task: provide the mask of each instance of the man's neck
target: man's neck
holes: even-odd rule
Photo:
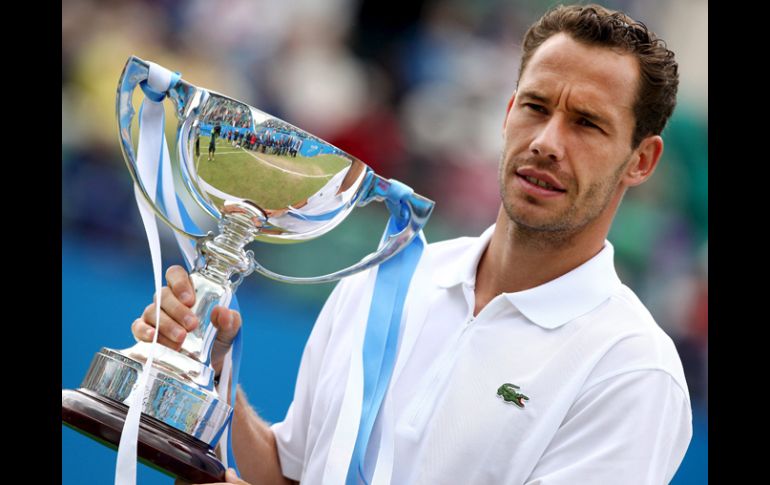
[[[476,276],[474,316],[476,315],[496,296],[503,293],[512,293],[536,287],[560,277],[584,263],[600,252],[603,246],[607,231],[598,231],[583,230],[573,234],[540,233],[519,227],[507,217],[505,211],[501,208],[491,240],[479,261]]]

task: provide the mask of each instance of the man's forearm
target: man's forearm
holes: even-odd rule
[[[234,411],[232,430],[232,436],[233,450],[243,479],[254,485],[270,484],[283,485],[296,483],[284,477],[281,470],[274,434],[267,424],[257,414],[249,404],[245,394],[239,386],[236,395],[236,403]]]

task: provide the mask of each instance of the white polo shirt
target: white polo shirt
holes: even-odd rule
[[[497,296],[473,319],[476,266],[493,233],[494,225],[478,238],[461,238],[428,245],[414,275],[406,301],[397,358],[391,383],[371,439],[365,467],[369,476],[391,484],[661,484],[670,482],[684,455],[692,435],[690,400],[681,363],[674,345],[633,292],[620,282],[613,266],[613,247],[608,241],[595,257],[563,276],[530,290]],[[293,401],[283,422],[272,425],[284,475],[307,484],[322,483],[347,383],[352,351],[361,353],[362,327],[366,325],[374,271],[350,277],[338,284],[322,310],[304,350]],[[528,398],[521,409],[496,394],[501,385],[511,383]]]

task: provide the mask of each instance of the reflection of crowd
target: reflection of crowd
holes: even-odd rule
[[[278,132],[285,133],[290,133],[294,136],[298,136],[296,127],[281,120],[276,118],[268,118],[258,126],[269,130],[272,129]],[[300,142],[300,147],[304,141],[310,141],[320,145],[326,145],[328,142],[312,134],[303,131]]]
[[[211,124],[215,124],[219,123],[233,127],[240,128],[247,128],[251,127],[251,113],[247,106],[229,99],[213,94],[203,108],[201,114],[201,119],[205,122]]]
[[[252,134],[251,139],[252,143],[245,148],[266,153],[270,153],[282,156],[288,155],[295,158],[302,146],[303,140],[293,134],[289,134],[277,132],[270,132],[270,130],[262,130],[258,135]]]
[[[230,144],[235,148],[240,148],[252,151],[283,156],[290,156],[295,158],[302,148],[304,139],[295,132],[291,133],[280,132],[270,129],[262,129],[255,133],[251,130],[226,125],[220,126],[222,139]],[[204,131],[214,134],[212,125],[202,124]]]
[[[201,125],[207,131],[211,132],[211,126],[221,126],[221,138],[236,148],[242,148],[247,150],[284,156],[296,157],[302,147],[305,136],[300,136],[294,127],[277,119],[271,118],[260,124],[260,128],[255,132],[253,128],[250,109],[245,105],[217,95],[212,95],[201,111]]]

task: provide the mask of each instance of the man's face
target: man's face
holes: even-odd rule
[[[506,119],[504,131],[504,145],[499,174],[501,195],[508,217],[518,225],[536,231],[573,233],[604,216],[611,218],[622,196],[624,170],[633,153],[630,145],[634,126],[633,102],[636,94],[639,72],[638,61],[629,54],[620,54],[607,48],[583,45],[562,32],[546,40],[535,52],[522,75]],[[534,178],[550,184],[544,188],[532,182]]]

